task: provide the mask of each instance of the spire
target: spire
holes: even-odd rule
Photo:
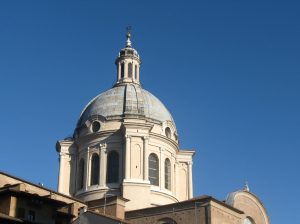
[[[126,47],[131,47],[129,48],[133,47],[130,45],[132,44],[131,39],[131,26],[127,26],[126,31],[127,29],[127,34],[126,35],[127,39],[126,43]]]
[[[140,57],[137,51],[132,47],[131,36],[131,26],[129,26],[125,29],[127,30],[126,37],[127,39],[125,48],[121,49],[115,63],[117,67],[117,81],[116,85],[122,84],[125,83],[129,83],[140,84],[140,63],[141,65]]]

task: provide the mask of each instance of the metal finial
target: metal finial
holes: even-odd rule
[[[126,28],[127,32],[126,36],[127,38],[126,43],[126,47],[131,47],[132,42],[131,41],[131,33],[132,27],[131,26],[127,26]]]
[[[249,192],[250,190],[249,186],[248,181],[245,181],[244,189],[242,190]]]

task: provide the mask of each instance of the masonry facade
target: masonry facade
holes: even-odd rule
[[[81,114],[72,138],[62,140],[57,143],[57,149],[60,160],[60,167],[58,191],[65,194],[76,197],[88,202],[100,199],[107,196],[120,196],[129,200],[126,204],[126,211],[177,202],[193,198],[192,175],[192,158],[195,152],[194,150],[183,150],[179,148],[176,126],[171,114],[159,99],[149,92],[143,89],[140,83],[140,70],[141,62],[139,54],[132,46],[129,32],[128,34],[125,48],[121,49],[115,62],[117,69],[117,81],[112,88],[100,94],[90,101],[84,109]]]

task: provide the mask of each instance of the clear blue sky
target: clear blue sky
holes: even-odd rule
[[[115,68],[114,61],[120,48],[124,46],[125,27],[130,23],[133,27],[133,44],[142,57],[141,79],[145,88],[161,99],[173,115],[178,129],[181,148],[188,149],[194,148],[197,152],[194,161],[194,187],[195,195],[207,194],[223,200],[229,192],[242,188],[245,180],[249,181],[251,191],[258,195],[265,204],[273,224],[292,223],[300,219],[299,207],[300,195],[300,117],[300,12],[300,1],[268,1],[264,0],[246,1],[146,1],[79,1],[20,1],[2,0],[0,4],[0,86],[1,117],[0,134],[1,143],[0,170],[36,182],[42,182],[48,187],[55,189],[57,184],[58,162],[55,146],[57,140],[71,135],[81,111],[91,98],[112,86],[115,80]]]

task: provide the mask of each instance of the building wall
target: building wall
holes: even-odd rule
[[[28,219],[28,215],[29,211],[33,211],[35,214],[35,218],[34,222],[46,224],[54,224],[55,222],[55,218],[54,214],[55,210],[53,210],[53,206],[44,203],[40,200],[36,199],[33,200],[25,198],[17,198],[16,203],[17,201],[16,206],[14,209],[17,214],[18,209],[21,208],[25,209],[25,219]],[[13,215],[11,216],[16,217],[16,213],[14,216]]]
[[[207,221],[208,220],[206,216],[208,215],[205,211],[205,207],[196,207],[192,205],[191,207],[187,208],[178,209],[174,209],[174,211],[167,209],[169,210],[161,209],[162,210],[156,209],[154,213],[153,211],[149,211],[149,213],[144,213],[134,218],[127,219],[132,223],[135,224],[143,223],[144,224],[154,224],[165,223],[162,221],[168,221],[168,223],[186,224],[186,223],[191,224],[208,224]]]
[[[93,122],[87,122],[87,126],[80,131],[75,141],[68,144],[61,140],[58,145],[60,155],[65,154],[69,154],[72,166],[70,171],[66,172],[60,172],[59,176],[59,180],[65,179],[65,181],[59,183],[59,190],[63,193],[70,194],[85,201],[91,201],[103,198],[105,194],[121,196],[130,200],[126,205],[126,211],[157,205],[162,205],[185,200],[192,197],[192,171],[188,165],[192,160],[193,150],[183,154],[178,148],[178,142],[175,128],[171,122],[166,122],[162,124],[158,124],[139,119],[127,119],[121,122],[113,120],[109,121],[102,119],[98,119],[101,124],[101,131],[92,134],[89,126]],[[119,183],[106,184],[107,176],[107,157],[111,151],[116,151],[119,155]],[[148,158],[151,153],[155,153],[159,160],[159,186],[150,185],[148,169]],[[98,154],[100,158],[100,179],[98,184],[90,186],[91,170],[91,158],[94,153]],[[84,187],[78,190],[79,162],[82,158],[85,162],[84,177]],[[165,182],[165,160],[169,158],[171,165],[170,189],[166,189]],[[60,158],[60,166],[62,171],[68,169],[70,161]],[[167,137],[165,133],[166,126],[171,129],[171,136]],[[74,192],[67,190],[72,188],[66,184],[75,186]]]
[[[231,210],[233,209],[229,209],[217,203],[213,202],[211,202],[210,210],[211,222],[209,223],[214,224],[242,224],[243,216],[244,215],[233,211]]]
[[[5,195],[1,196],[0,197],[0,213],[7,214],[5,215],[10,215],[10,211],[11,205],[10,207],[11,203],[11,198],[12,200],[11,196]]]

